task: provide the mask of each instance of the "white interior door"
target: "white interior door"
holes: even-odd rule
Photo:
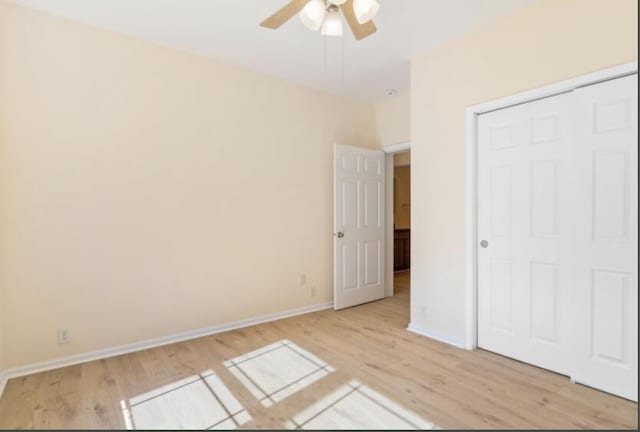
[[[385,210],[385,158],[383,152],[336,144],[334,151],[334,306],[336,310],[384,298]]]
[[[575,250],[577,267],[575,272],[576,294],[574,298],[577,313],[571,333],[576,336],[576,367],[572,374],[576,381],[637,401],[638,333],[638,185],[637,74],[581,88],[575,90],[575,128],[574,153],[579,172],[578,205],[575,220],[577,232]]]
[[[478,121],[478,234],[481,242],[478,254],[478,343],[480,347],[565,374],[569,374],[567,325],[568,315],[566,308],[571,281],[570,242],[572,223],[569,217],[571,205],[570,177],[571,93],[556,96],[481,115]]]
[[[580,88],[567,93],[481,115],[478,119],[478,265],[478,346],[571,376],[575,381],[637,401],[638,273],[638,193],[637,74]]]

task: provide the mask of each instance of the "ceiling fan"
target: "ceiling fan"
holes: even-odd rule
[[[343,27],[340,10],[344,16],[356,40],[361,40],[375,33],[377,29],[372,20],[379,10],[379,3],[375,0],[292,0],[272,15],[263,21],[260,26],[276,30],[295,15],[299,13],[299,18],[306,27],[313,31],[321,30],[322,35],[331,36],[343,36]]]

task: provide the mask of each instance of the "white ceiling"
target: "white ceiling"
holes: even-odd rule
[[[12,0],[16,3],[113,31],[137,37],[160,44],[183,49],[314,88],[365,101],[376,102],[385,98],[387,89],[405,90],[410,86],[410,59],[529,3],[534,0],[380,0],[381,10],[375,21],[379,32],[363,41],[355,41],[345,25],[345,37],[326,39],[306,29],[296,17],[276,31],[258,27],[260,22],[288,1],[286,0]]]

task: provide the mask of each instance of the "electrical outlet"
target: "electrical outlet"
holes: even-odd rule
[[[66,344],[70,342],[70,334],[68,329],[58,329],[57,334],[57,343],[60,344]]]
[[[310,295],[311,297],[315,297],[316,295],[316,287],[314,286],[312,286],[310,290]]]
[[[305,285],[307,281],[307,277],[306,274],[300,274],[300,285]]]

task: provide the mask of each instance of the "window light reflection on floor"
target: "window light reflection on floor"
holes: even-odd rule
[[[126,428],[130,430],[137,429],[167,430],[186,429],[234,429],[251,420],[251,416],[247,412],[213,371],[209,370],[199,374],[183,379],[135,397],[121,403]]]
[[[334,371],[333,368],[317,357],[288,340],[283,340],[227,361],[224,364],[247,388],[265,407],[269,407],[317,381]]]
[[[395,403],[364,385],[354,380],[336,390],[324,398],[295,416],[286,423],[286,427],[290,429],[315,429],[325,430],[348,429],[373,430],[403,430],[416,429],[420,430],[439,429],[431,423],[426,421],[412,412]]]

